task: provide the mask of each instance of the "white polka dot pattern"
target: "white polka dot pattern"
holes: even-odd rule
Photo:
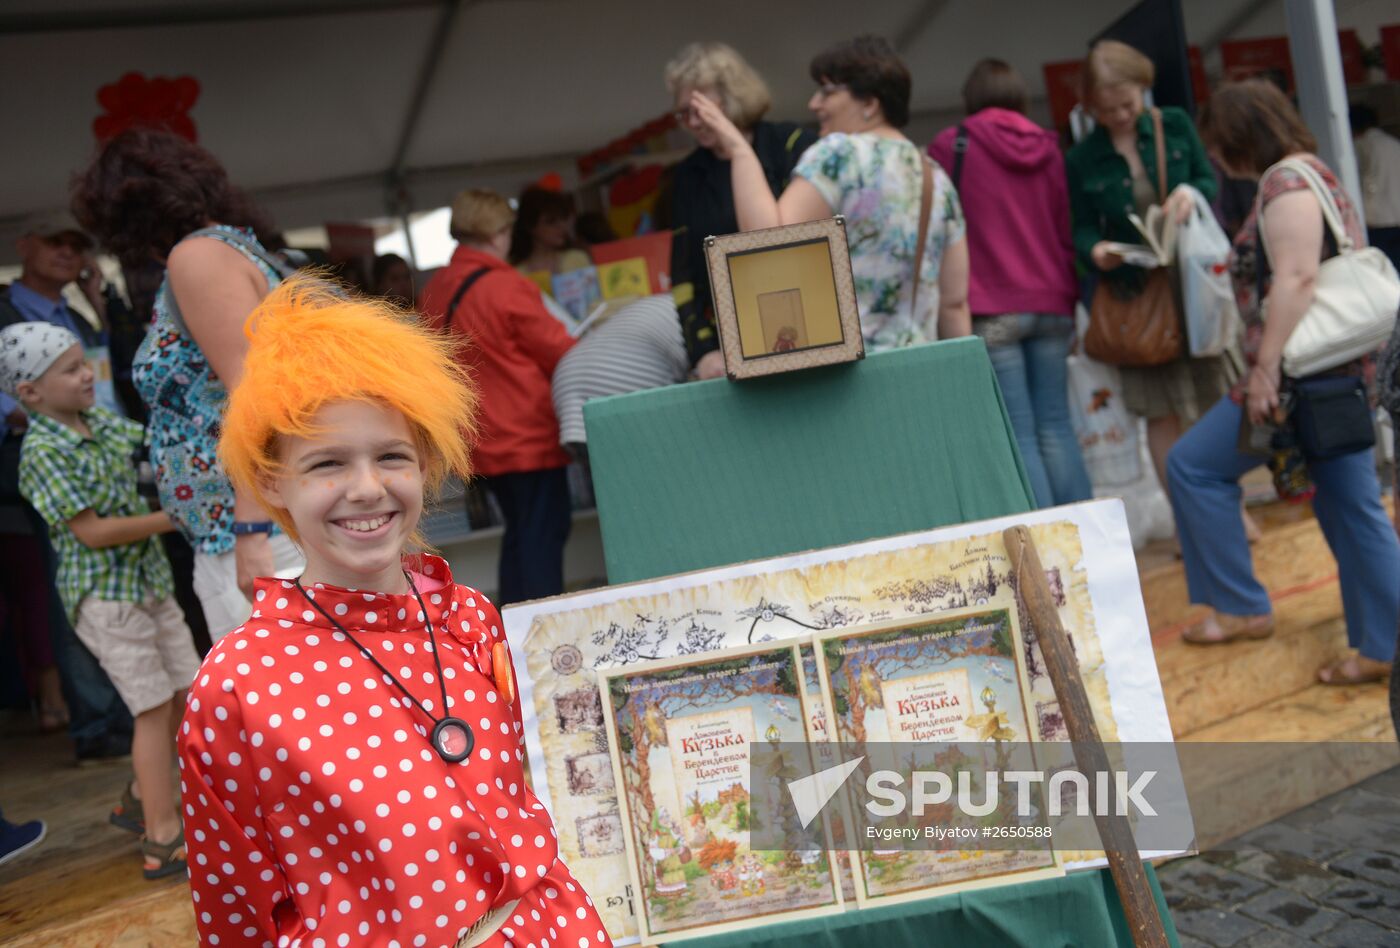
[[[300,592],[284,580],[259,580],[253,617],[210,651],[191,690],[179,737],[182,800],[196,918],[202,945],[325,948],[334,944],[453,947],[461,933],[495,905],[520,899],[515,915],[484,945],[610,944],[593,904],[559,859],[553,822],[522,780],[523,737],[518,706],[499,701],[490,668],[492,645],[505,640],[498,613],[479,592],[454,584],[443,560],[424,556],[416,581],[434,624],[451,713],[474,726],[477,750],[463,763],[446,763],[429,746],[430,721],[324,617],[308,610]],[[418,700],[440,715],[437,671],[420,609],[412,597],[316,586],[314,598],[400,679]]]

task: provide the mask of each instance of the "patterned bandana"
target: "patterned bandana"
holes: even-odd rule
[[[80,344],[78,337],[68,329],[45,322],[37,321],[14,324],[0,331],[0,390],[13,397],[19,384],[36,380],[44,374],[62,354],[74,345]]]

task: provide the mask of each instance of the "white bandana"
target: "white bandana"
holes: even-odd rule
[[[0,390],[13,397],[19,384],[36,380],[43,375],[64,352],[81,341],[68,329],[42,321],[17,323],[0,330]]]

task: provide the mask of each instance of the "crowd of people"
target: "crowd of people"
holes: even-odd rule
[[[423,505],[447,475],[478,476],[505,519],[494,601],[500,605],[562,593],[571,514],[568,466],[588,463],[582,405],[591,398],[723,375],[703,246],[704,237],[844,215],[866,352],[974,334],[984,341],[1038,506],[1086,501],[1094,491],[1070,418],[1066,368],[1081,300],[1131,306],[1160,275],[1126,260],[1118,245],[1139,242],[1132,220],[1154,206],[1180,220],[1219,192],[1258,191],[1237,219],[1221,216],[1234,241],[1228,264],[1243,330],[1224,354],[1122,368],[1123,400],[1145,422],[1154,471],[1172,501],[1191,600],[1211,611],[1185,638],[1202,646],[1271,634],[1272,604],[1253,572],[1239,477],[1268,462],[1282,497],[1310,498],[1338,565],[1351,655],[1318,671],[1324,684],[1362,684],[1388,675],[1400,630],[1400,542],[1386,515],[1370,443],[1323,454],[1276,437],[1261,455],[1241,448],[1242,429],[1287,429],[1282,413],[1317,382],[1282,375],[1282,348],[1310,304],[1319,268],[1344,242],[1395,246],[1397,145],[1365,111],[1354,114],[1366,185],[1364,221],[1285,93],[1262,79],[1221,85],[1197,121],[1181,109],[1150,107],[1153,62],[1124,43],[1099,41],[1084,62],[1082,104],[1095,128],[1069,150],[1029,118],[1030,89],[1010,64],[983,59],[962,87],[966,117],[925,145],[908,139],[912,75],[888,41],[867,35],[823,49],[809,63],[815,129],[770,120],[767,84],[735,50],[719,42],[687,45],[665,69],[664,85],[695,149],[671,171],[658,223],[672,230],[671,292],[626,302],[580,335],[529,274],[563,274],[590,264],[589,247],[612,238],[600,215],[580,216],[571,194],[534,185],[516,199],[469,188],[452,202],[452,259],[423,283],[402,257],[384,255],[351,289],[303,274],[273,240],[270,225],[209,151],[165,130],[131,129],[105,143],[73,185],[72,214],[34,218],[18,244],[24,272],[0,297],[0,409],[8,427],[0,473],[4,610],[43,728],[69,728],[79,762],[132,759],[110,822],[139,836],[147,877],[183,872],[191,856],[205,935],[253,928],[260,938],[348,932],[388,908],[406,933],[430,916],[448,933],[487,910],[565,902],[587,936],[606,941],[593,910],[554,858],[551,829],[506,749],[490,800],[464,802],[493,842],[473,838],[483,866],[515,864],[504,899],[468,910],[406,871],[409,856],[434,861],[431,834],[391,850],[363,829],[396,805],[388,792],[358,797],[359,774],[389,750],[354,722],[377,712],[377,676],[346,672],[338,718],[315,730],[292,686],[323,670],[318,651],[335,641],[341,668],[378,661],[352,637],[401,632],[425,643],[404,666],[427,691],[381,668],[393,717],[421,738],[439,809],[462,817],[449,768],[463,740],[493,746],[521,725],[499,617],[482,594],[454,582],[441,559],[409,557]],[[357,826],[354,848],[385,853],[380,872],[417,894],[414,906],[377,885],[332,920],[304,885],[318,829]],[[1395,391],[1397,367],[1365,356],[1326,372],[1325,382]],[[100,246],[128,272],[131,306],[103,284],[90,253]],[[202,838],[186,837],[172,791],[178,728],[186,815],[198,815]],[[0,822],[0,858],[32,844],[43,830]],[[63,302],[70,283],[82,291],[101,321],[95,328]],[[269,872],[204,868],[223,849]],[[335,761],[308,750],[344,723]],[[491,811],[523,826],[508,847]],[[1324,228],[1324,201],[1339,211],[1343,238]],[[140,473],[147,459],[159,509],[148,506]],[[272,785],[281,803],[259,812],[257,787]],[[1328,191],[1317,193],[1288,157],[1305,163]],[[130,316],[153,273],[148,314]],[[316,646],[275,648],[273,635]],[[457,850],[440,871],[461,876]],[[244,830],[270,820],[291,832]]]

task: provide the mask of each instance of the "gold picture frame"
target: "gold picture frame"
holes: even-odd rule
[[[843,216],[705,239],[705,247],[717,327],[728,378],[737,380],[863,359],[864,348]]]

